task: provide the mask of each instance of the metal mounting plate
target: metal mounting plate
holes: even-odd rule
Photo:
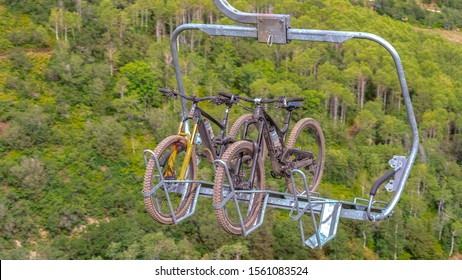
[[[290,27],[290,16],[286,15],[262,15],[257,17],[257,25],[258,41],[261,43],[267,43],[270,47],[273,43],[276,44],[286,44],[289,42],[287,38],[287,32]]]

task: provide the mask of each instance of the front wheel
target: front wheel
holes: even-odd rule
[[[185,138],[176,135],[168,137],[161,141],[154,151],[159,163],[159,167],[153,158],[149,159],[145,172],[143,193],[153,192],[149,196],[145,196],[144,201],[146,209],[153,219],[163,224],[174,224],[173,213],[176,219],[180,218],[185,215],[192,202],[197,185],[194,181],[197,181],[197,159],[195,153],[193,152],[187,168],[184,180],[187,180],[191,182],[172,182],[159,185],[163,180],[177,180],[179,176],[182,165],[185,158],[187,142]]]
[[[250,176],[251,170],[254,160],[253,156],[254,152],[253,144],[249,141],[241,140],[228,147],[221,159],[225,163],[228,168],[234,188],[238,192],[229,200],[223,205],[221,205],[230,192],[226,170],[224,166],[220,164],[217,165],[213,194],[213,202],[215,207],[222,206],[214,211],[219,225],[225,229],[228,233],[239,235],[245,234],[241,223],[241,217],[246,232],[252,227],[261,212],[264,196],[263,192],[251,192],[254,191],[264,191],[264,176],[263,163],[261,159],[256,162],[255,177],[252,184]],[[236,206],[234,198],[238,201]]]
[[[306,170],[308,189],[313,192],[316,191],[320,184],[325,164],[325,141],[323,132],[318,122],[311,118],[304,118],[297,122],[291,131],[287,141],[286,147],[289,148],[299,149],[309,155],[302,159],[300,159],[310,163],[302,168]],[[286,180],[289,192],[297,194],[302,194],[306,191],[303,183],[296,183],[297,186],[294,186],[290,177],[287,177]]]

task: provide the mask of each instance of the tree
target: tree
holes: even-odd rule
[[[446,135],[446,131],[449,124],[449,115],[447,111],[442,108],[435,110],[427,111],[423,114],[422,119],[422,123],[420,129],[424,132],[423,135],[428,138],[432,139],[436,138],[439,139],[443,139]]]
[[[355,86],[357,92],[356,97],[357,103],[360,109],[362,110],[364,106],[366,99],[366,95],[365,97],[367,83],[370,78],[369,77],[373,74],[370,68],[367,64],[363,63],[359,63],[355,62],[356,63],[350,63],[345,71],[346,74],[350,79]]]
[[[110,75],[111,77],[114,73],[115,64],[117,61],[118,47],[121,43],[119,42],[123,36],[123,30],[126,23],[124,16],[121,12],[116,9],[112,1],[108,0],[104,0],[98,5],[97,12],[99,17],[98,21],[104,29],[105,31],[102,37],[103,41],[106,46],[106,56],[108,60]]]
[[[405,136],[406,126],[402,120],[390,115],[385,115],[377,131],[379,136],[385,144],[401,145]]]
[[[460,236],[462,233],[462,223],[458,220],[459,221],[455,221],[451,226],[451,244],[449,254],[450,257],[454,254],[455,242],[456,237],[460,237]],[[460,244],[460,241],[459,242]]]
[[[360,143],[366,144],[370,146],[375,143],[375,130],[374,130],[378,120],[369,110],[365,109],[360,112],[360,113],[356,115],[353,125],[349,128],[351,136],[357,138],[361,138]]]
[[[249,255],[249,251],[247,247],[243,244],[241,242],[231,245],[225,245],[218,249],[216,253],[215,254],[215,258],[219,260],[221,259],[226,260],[237,260],[248,259]]]
[[[20,188],[22,193],[28,196],[33,199],[37,199],[37,197],[41,195],[41,191],[47,186],[49,179],[45,166],[40,159],[36,158],[22,158],[20,164],[14,166],[10,168],[9,172],[12,180],[11,184]]]
[[[86,130],[88,131],[92,145],[100,155],[106,158],[111,159],[116,159],[120,153],[123,149],[124,143],[123,143],[125,128],[120,124],[116,121],[114,117],[104,117],[98,122],[93,122],[89,121],[86,125]]]
[[[260,80],[260,82],[265,81],[269,82],[274,80],[276,76],[276,72],[274,70],[274,65],[271,60],[256,60],[255,62],[246,64],[242,67],[240,67],[237,75],[236,83],[236,87],[242,91],[249,94],[253,95],[257,94],[255,92],[251,92],[251,86],[256,82]]]
[[[405,229],[406,239],[405,249],[410,253],[412,259],[430,259],[441,258],[441,247],[436,246],[436,242],[435,238],[431,234],[431,230],[428,221],[422,220],[423,219],[410,218],[405,225]]]
[[[62,1],[59,1],[59,7],[51,8],[51,13],[49,19],[49,25],[53,27],[56,41],[60,42],[64,40],[64,41],[68,41],[68,31],[71,30],[73,36],[75,37],[75,29],[80,31],[82,24],[82,20],[81,15],[75,12],[70,12],[66,10],[64,6]]]
[[[50,125],[49,126],[50,119],[48,114],[44,113],[42,107],[34,107],[29,110],[30,111],[18,113],[12,121],[11,124],[7,129],[3,136],[9,146],[14,149],[24,149],[31,148],[44,143],[49,139]]]
[[[33,64],[22,48],[15,48],[10,52],[9,57],[10,62],[11,61],[12,65],[11,69],[20,73],[24,75],[28,74],[32,69],[33,68]]]
[[[150,65],[145,62],[141,61],[134,61],[136,62],[131,62],[124,66],[120,68],[120,75],[128,80],[127,89],[127,94],[133,95],[138,97],[139,100],[143,105],[145,114],[148,110],[148,106],[152,106],[157,107],[161,104],[160,94],[158,93],[158,89],[161,85],[159,82],[162,76],[160,73],[156,72],[151,69]]]

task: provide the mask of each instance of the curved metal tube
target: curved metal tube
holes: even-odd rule
[[[252,24],[256,24],[257,22],[257,16],[260,14],[242,12],[238,10],[233,7],[225,0],[215,0],[213,1],[216,6],[224,15],[237,22],[244,23]]]
[[[352,38],[371,40],[379,44],[387,50],[391,55],[394,61],[398,76],[403,98],[407,113],[407,117],[411,128],[413,140],[412,143],[412,148],[406,164],[403,168],[403,174],[395,194],[388,206],[383,211],[379,216],[375,217],[375,220],[379,220],[387,218],[392,212],[394,208],[400,199],[406,182],[409,176],[410,172],[418,151],[419,139],[417,124],[414,113],[401,60],[397,52],[392,45],[382,38],[376,35],[368,33],[358,32],[330,31],[316,30],[290,29],[288,35],[288,39],[326,42],[341,43]]]

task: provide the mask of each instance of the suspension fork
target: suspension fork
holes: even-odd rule
[[[182,137],[186,137],[186,148],[185,157],[183,161],[179,177],[176,179],[181,180],[185,180],[187,169],[188,168],[195,145],[195,140],[198,128],[198,124],[196,121],[193,127],[193,130],[191,135],[187,133],[183,132],[183,128],[187,119],[187,118],[181,122],[179,126],[177,135]],[[168,167],[165,173],[172,175],[174,171],[173,172],[173,167],[177,153],[178,149],[175,145],[172,153],[169,157],[168,162]]]
[[[195,121],[191,135],[181,132],[178,134],[181,136],[186,136],[187,143],[185,157],[183,161],[180,173],[178,180],[185,180],[186,174],[191,158],[195,145],[195,141],[198,128],[198,123],[196,122]]]

